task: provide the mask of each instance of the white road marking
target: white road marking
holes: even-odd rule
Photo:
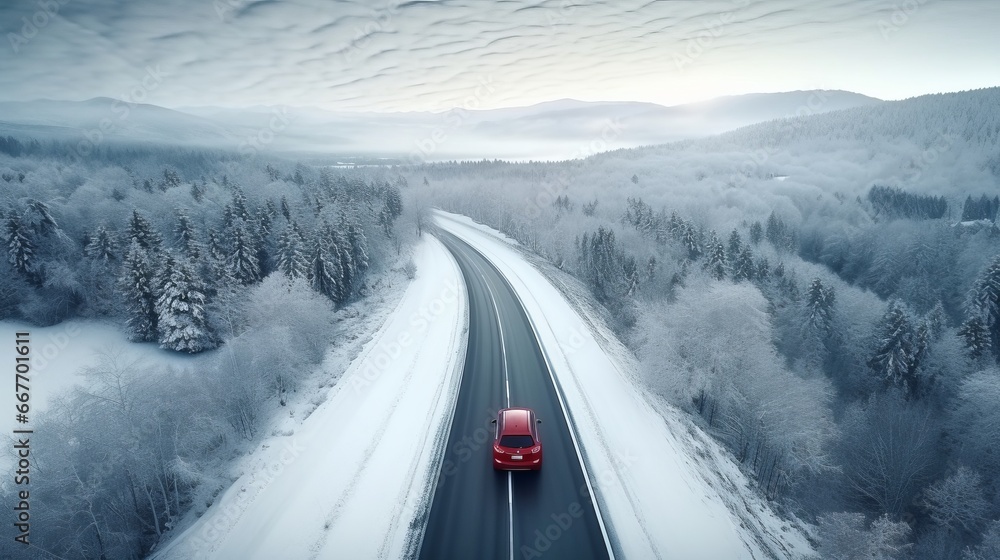
[[[509,544],[510,560],[514,560],[514,544],[513,521],[512,491],[512,472],[508,471],[508,495],[509,517]]]
[[[472,264],[479,270],[481,278],[489,293],[496,315],[500,336],[502,360],[502,367],[506,396],[506,407],[510,408],[510,392],[505,343],[500,315],[495,296],[486,278],[486,273],[479,267],[478,263]],[[510,560],[514,560],[514,539],[513,514],[512,473],[508,470],[508,502],[509,524],[509,556]]]
[[[496,314],[500,337],[502,360],[502,367],[506,397],[506,407],[510,408],[510,394],[509,381],[507,367],[507,361],[504,336],[500,315],[494,294],[487,280],[485,280],[486,276],[485,272],[480,269],[481,276],[488,291]]]

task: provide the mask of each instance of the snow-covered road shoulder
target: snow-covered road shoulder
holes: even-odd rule
[[[573,304],[503,235],[462,216],[435,211],[436,224],[472,245],[498,268],[520,298],[542,344],[567,405],[570,424],[578,435],[597,499],[617,556],[627,558],[741,559],[800,558],[814,555],[804,535],[779,518],[755,492],[724,450],[679,413],[648,392],[637,379],[634,359],[596,316]]]
[[[202,558],[234,559],[315,558],[397,559],[412,554],[419,538],[420,519],[425,518],[459,387],[466,349],[469,314],[465,284],[458,266],[446,248],[436,239],[426,235],[413,252],[418,272],[394,311],[315,410],[292,435],[269,440],[261,467],[240,477],[194,524],[154,555],[159,560]]]

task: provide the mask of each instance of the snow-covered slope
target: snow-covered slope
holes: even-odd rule
[[[598,500],[616,547],[628,558],[732,559],[745,558],[804,558],[814,554],[803,533],[778,517],[758,495],[724,450],[679,413],[645,390],[639,382],[633,357],[585,305],[573,305],[559,288],[525,258],[529,256],[502,235],[461,216],[437,211],[437,225],[469,242],[497,266],[523,301],[566,400],[571,422],[579,437]],[[562,289],[573,291],[571,278]]]
[[[464,362],[468,313],[465,286],[456,263],[438,240],[426,236],[413,253],[418,272],[391,316],[353,362],[320,406],[292,434],[271,438],[252,469],[224,492],[197,522],[157,552],[151,558],[186,560],[197,558],[239,559],[316,558],[388,559],[404,557],[414,545],[409,528],[414,519],[426,513],[452,413]]]

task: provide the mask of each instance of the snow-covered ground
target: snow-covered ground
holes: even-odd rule
[[[160,560],[201,558],[238,559],[311,558],[399,558],[413,552],[411,524],[426,514],[453,412],[464,360],[468,325],[467,291],[456,263],[441,243],[427,235],[413,251],[417,272],[396,306],[336,383],[315,400],[321,401],[305,421],[288,422],[286,428],[273,432],[242,465],[243,474],[193,523],[151,556]]]
[[[54,397],[86,385],[86,371],[101,362],[103,356],[113,356],[122,363],[148,364],[176,368],[189,367],[201,360],[204,356],[188,356],[162,350],[155,344],[138,344],[129,342],[119,327],[103,322],[84,320],[70,320],[51,327],[35,327],[12,321],[0,322],[0,363],[13,364],[15,355],[14,346],[15,332],[29,332],[31,358],[29,418],[31,424],[49,408]],[[25,427],[15,424],[15,393],[12,386],[0,392],[0,429],[0,433],[9,436],[13,429]],[[0,457],[0,472],[7,472],[12,464],[12,458],[5,452]],[[0,489],[8,488],[11,481],[5,476],[0,481]]]
[[[777,516],[759,496],[726,452],[678,411],[647,391],[639,380],[635,360],[598,317],[573,279],[544,275],[510,239],[467,218],[436,211],[437,225],[463,238],[488,258],[505,276],[522,301],[540,339],[568,407],[571,425],[578,435],[599,504],[613,541],[624,558],[681,558],[686,559],[801,558],[815,555],[802,532]]]

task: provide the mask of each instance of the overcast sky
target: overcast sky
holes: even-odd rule
[[[274,105],[316,106],[336,110],[443,110],[460,105],[485,108],[515,106],[562,98],[648,101],[670,105],[733,94],[814,89],[845,89],[885,99],[1000,85],[1000,0],[606,0],[598,3],[581,0],[371,0],[367,2],[319,0],[0,0],[0,22],[6,39],[0,50],[0,100],[26,100],[42,98],[78,100],[106,96],[172,107]]]

